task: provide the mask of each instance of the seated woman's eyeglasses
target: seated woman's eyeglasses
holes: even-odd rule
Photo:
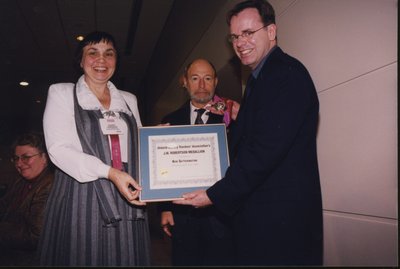
[[[16,155],[15,155],[11,158],[11,162],[16,163],[17,163],[19,159],[20,160],[24,163],[27,163],[31,158],[40,154],[42,153],[40,151],[39,153],[32,155],[25,155],[25,154],[20,156]]]
[[[229,42],[234,43],[238,41],[239,37],[241,37],[247,40],[249,40],[253,35],[253,34],[262,29],[268,26],[269,25],[264,25],[264,26],[256,30],[252,31],[251,30],[243,31],[241,35],[230,34],[228,37]]]

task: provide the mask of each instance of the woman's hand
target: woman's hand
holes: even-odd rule
[[[109,171],[109,173],[108,177],[114,184],[117,188],[121,194],[123,196],[124,196],[127,201],[133,204],[141,206],[146,204],[145,202],[141,202],[138,200],[139,194],[142,189],[140,185],[127,173],[111,167]]]

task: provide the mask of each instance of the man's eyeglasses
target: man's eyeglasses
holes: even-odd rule
[[[30,155],[24,155],[26,154],[19,156],[15,155],[11,158],[11,162],[16,163],[17,163],[19,159],[20,160],[24,163],[27,163],[32,157],[42,154],[40,153],[36,153],[38,154]]]
[[[268,26],[269,25],[264,25],[264,26],[256,30],[252,31],[251,30],[243,31],[241,35],[230,34],[228,37],[229,42],[234,43],[238,41],[239,37],[242,37],[246,39],[247,40],[249,40],[254,34],[255,33],[260,30]]]

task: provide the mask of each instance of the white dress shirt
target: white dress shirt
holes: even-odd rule
[[[107,178],[110,167],[95,156],[87,154],[83,152],[76,128],[73,101],[74,87],[74,83],[58,83],[50,86],[47,99],[43,120],[43,126],[46,144],[50,159],[56,166],[75,179],[80,182],[87,182],[95,180],[99,178]],[[109,81],[107,87],[110,89],[111,101],[109,110],[116,112],[124,112],[135,117],[138,127],[142,125],[140,119],[136,97],[131,93],[119,90]],[[88,87],[84,80],[84,76],[81,76],[76,85],[78,102],[83,109],[92,110],[100,109],[102,112],[106,112],[97,98]],[[119,135],[121,148],[121,157],[123,162],[127,162],[127,135],[125,131],[123,135]],[[128,110],[127,103],[132,113]]]
[[[198,112],[194,110],[199,109],[196,107],[190,102],[191,112],[191,116],[190,114],[191,120],[191,125],[193,125],[195,124],[195,120],[197,116]],[[209,116],[209,112],[207,109],[202,115],[201,117],[204,123],[206,123],[208,120]]]

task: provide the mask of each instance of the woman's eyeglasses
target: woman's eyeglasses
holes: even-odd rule
[[[25,155],[25,154],[20,156],[16,155],[15,155],[11,158],[11,162],[16,163],[17,163],[19,159],[20,160],[24,163],[27,163],[32,157],[42,154],[40,153],[36,153],[38,154],[30,155]]]

